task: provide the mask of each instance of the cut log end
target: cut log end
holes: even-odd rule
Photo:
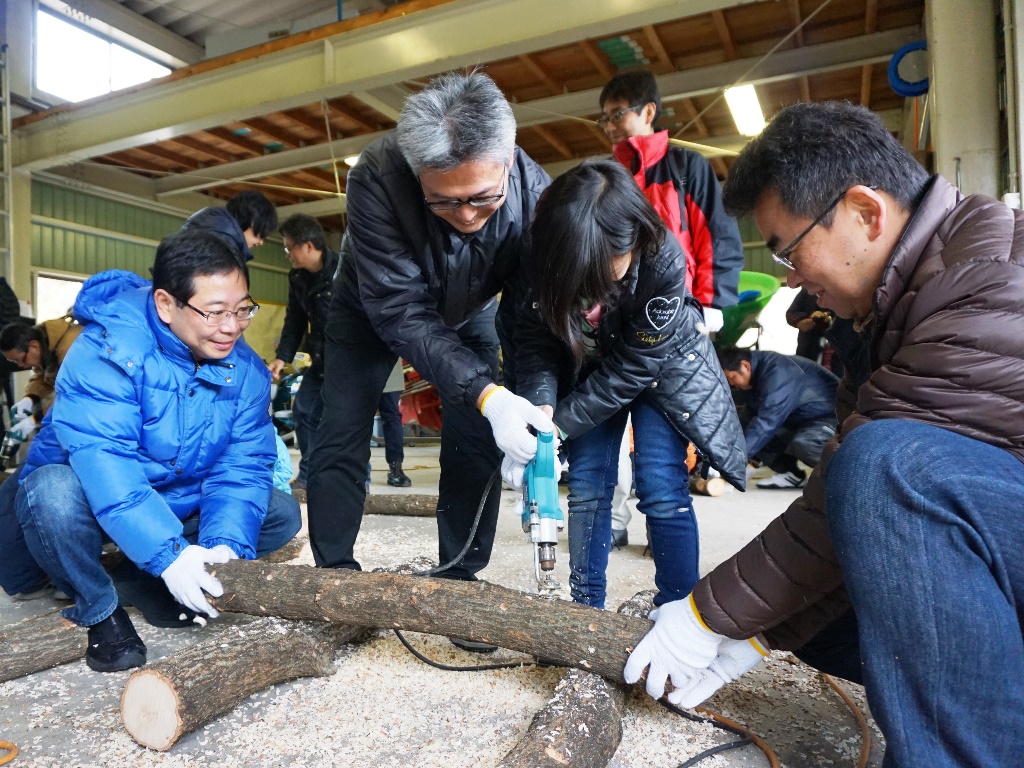
[[[121,715],[125,728],[138,743],[154,750],[165,751],[175,744],[182,735],[183,724],[180,715],[180,702],[171,681],[158,672],[144,669],[133,674],[127,682],[121,699]]]
[[[691,479],[690,486],[692,490],[699,494],[714,497],[722,495],[725,491],[727,487],[726,481],[722,477],[704,478],[696,477]]]

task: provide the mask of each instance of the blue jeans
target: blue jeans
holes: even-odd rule
[[[62,612],[65,618],[84,626],[93,626],[106,618],[117,608],[118,598],[114,585],[100,562],[102,545],[109,540],[90,508],[78,477],[70,466],[55,464],[38,468],[23,483],[17,497],[16,507],[26,542],[34,558],[62,591],[75,599],[75,604]],[[299,504],[291,495],[272,489],[268,510],[257,543],[257,557],[279,549],[294,537],[301,525]],[[183,535],[193,545],[198,539],[198,512],[184,521]]]
[[[650,545],[656,568],[655,582],[658,592],[654,600],[657,605],[687,597],[699,577],[699,544],[696,520],[688,487],[687,443],[656,408],[639,398],[606,421],[566,443],[569,465],[569,517],[570,587],[574,602],[604,608],[606,593],[606,572],[611,542],[611,501],[617,480],[620,445],[628,413],[633,421],[635,469],[638,510],[647,516]]]
[[[296,481],[306,483],[310,456],[313,449],[316,432],[322,413],[323,368],[319,366],[312,366],[306,370],[292,405],[292,417],[295,429],[296,443],[300,453],[300,461]]]
[[[16,513],[15,504],[19,486],[20,467],[0,485],[0,541],[2,545],[0,560],[0,587],[9,595],[30,591],[47,581],[48,577],[32,556],[25,541]]]
[[[1024,463],[1009,452],[937,427],[904,420],[886,420],[866,424],[852,431],[827,467],[827,506],[830,531],[857,617],[865,682],[871,709],[887,740],[885,768],[929,766],[1021,766],[1024,749]]]

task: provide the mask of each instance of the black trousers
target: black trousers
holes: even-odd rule
[[[352,552],[361,522],[374,414],[387,379],[398,357],[378,336],[363,314],[336,305],[325,331],[325,372],[323,386],[323,408],[307,481],[309,535],[316,566],[361,569]],[[466,544],[484,488],[499,465],[500,456],[488,422],[474,406],[442,397],[443,420],[441,434],[439,498],[437,513],[440,565],[454,559]],[[493,544],[500,498],[500,479],[492,489],[470,548],[461,562],[438,576],[473,581],[476,573],[487,565]],[[499,340],[495,327],[495,308],[494,304],[457,329],[461,340],[485,362],[497,377]]]

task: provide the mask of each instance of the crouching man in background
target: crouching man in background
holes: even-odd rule
[[[116,542],[126,556],[124,567],[138,571],[136,594],[163,592],[167,606],[165,626],[186,625],[197,613],[218,616],[202,591],[218,597],[223,591],[204,565],[266,554],[288,542],[300,528],[299,504],[271,486],[276,447],[269,413],[269,371],[241,337],[258,307],[249,295],[249,271],[233,247],[215,233],[192,230],[166,237],[156,252],[152,284],[126,271],[107,271],[86,280],[73,312],[85,327],[59,372],[55,402],[27,456],[16,504],[25,539],[35,559],[75,604],[63,612],[66,618],[89,628],[88,666],[100,672],[128,669],[145,663],[146,649],[119,601],[118,591],[99,560],[104,541]]]

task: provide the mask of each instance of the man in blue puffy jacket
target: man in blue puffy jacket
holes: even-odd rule
[[[805,358],[768,351],[729,348],[718,350],[718,357],[727,381],[733,388],[749,391],[751,416],[745,423],[747,457],[768,465],[776,474],[757,483],[757,488],[784,489],[802,488],[807,482],[806,473],[798,466],[798,460],[812,468],[818,465],[825,443],[836,433],[837,423],[835,403],[839,379],[822,366]]]
[[[118,592],[98,558],[104,541],[111,540],[125,553],[128,565],[162,581],[187,620],[192,612],[216,616],[203,591],[218,597],[223,590],[204,565],[263,555],[290,541],[301,525],[298,504],[288,495],[271,488],[275,454],[274,430],[269,417],[269,372],[241,336],[258,307],[249,295],[249,270],[229,241],[209,231],[186,230],[165,239],[156,251],[152,284],[127,271],[104,271],[86,281],[75,304],[74,315],[86,326],[65,360],[56,383],[57,396],[27,457],[15,506],[31,553],[60,589],[76,600],[64,617],[89,628],[88,665],[96,671],[115,671],[144,665],[146,650],[119,601]]]

